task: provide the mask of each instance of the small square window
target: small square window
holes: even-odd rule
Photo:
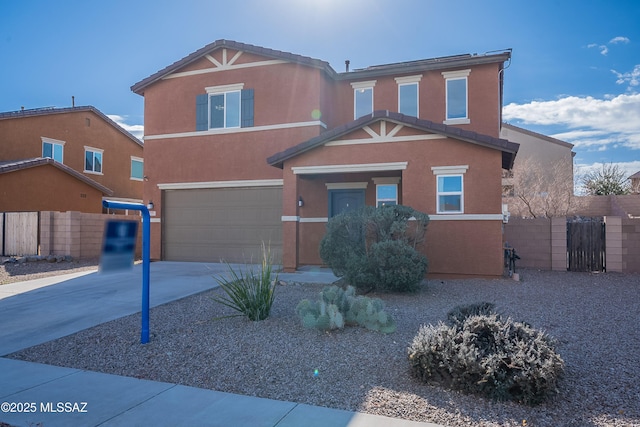
[[[380,184],[376,186],[376,206],[379,207],[389,205],[398,205],[398,186],[395,184]]]
[[[85,172],[102,173],[102,164],[103,166],[102,157],[103,155],[101,151],[94,150],[85,148],[85,165],[84,170]]]
[[[138,180],[142,181],[144,177],[143,170],[144,163],[142,159],[138,158],[133,158],[132,156],[131,161],[131,179],[134,180]]]
[[[43,141],[42,152],[42,157],[47,158],[51,158],[59,163],[63,163],[63,157],[64,147],[62,143],[56,143],[48,141]]]

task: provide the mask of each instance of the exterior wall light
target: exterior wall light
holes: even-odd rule
[[[147,205],[148,206],[146,206],[148,210],[153,210],[154,206],[154,204],[152,200],[150,200]]]
[[[301,196],[300,195],[298,202],[298,206],[300,207],[304,206],[304,202]]]

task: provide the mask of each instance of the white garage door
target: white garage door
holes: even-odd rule
[[[261,242],[271,246],[271,250],[279,263],[282,246],[282,187],[261,187],[254,188],[197,189],[181,190],[165,190],[163,201],[163,259],[173,261],[216,262],[224,261],[233,263],[240,262],[261,262]]]

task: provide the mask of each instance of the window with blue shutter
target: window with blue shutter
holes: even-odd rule
[[[203,131],[208,129],[208,99],[209,97],[207,93],[203,94],[197,95],[196,100],[196,131]]]
[[[240,91],[233,91],[198,95],[196,98],[196,130],[201,131],[212,129],[247,127],[254,127],[254,89],[244,89]]]
[[[254,127],[254,89],[245,89],[241,91],[241,127]]]

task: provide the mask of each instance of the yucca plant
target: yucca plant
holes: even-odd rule
[[[269,315],[275,296],[275,288],[279,274],[273,270],[271,249],[262,243],[262,262],[257,272],[253,264],[249,264],[237,271],[227,263],[229,271],[229,277],[216,277],[217,282],[226,295],[214,296],[213,300],[238,312],[239,314],[224,317],[244,316],[253,321],[265,320]]]

